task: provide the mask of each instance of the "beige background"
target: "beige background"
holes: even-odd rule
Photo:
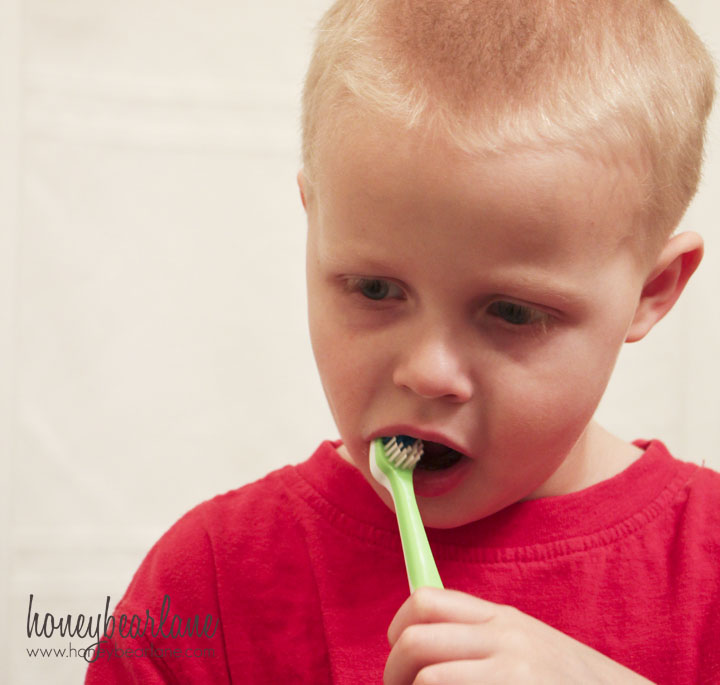
[[[35,610],[92,614],[102,610],[106,594],[116,603],[151,543],[178,517],[197,502],[251,480],[280,465],[305,459],[321,439],[336,436],[316,374],[307,337],[304,295],[304,219],[294,181],[299,159],[298,102],[314,24],[327,0],[0,0],[0,507],[2,608],[0,678],[5,684],[80,683],[85,665],[80,659],[27,658],[26,647],[65,647],[68,639],[28,640],[24,635],[29,593],[35,593]],[[713,117],[705,181],[683,225],[705,234],[708,254],[682,302],[645,342],[627,347],[599,413],[606,424],[626,438],[662,437],[678,456],[720,468],[720,362],[720,236],[716,218],[720,209],[720,119]],[[720,6],[713,0],[683,0],[677,3],[715,52],[720,56]]]

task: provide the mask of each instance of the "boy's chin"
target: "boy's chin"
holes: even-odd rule
[[[418,509],[419,509],[423,523],[426,528],[443,530],[457,528],[474,522],[482,517],[473,512],[464,511],[457,502],[453,502],[451,495],[447,497],[435,498],[429,498],[417,497]]]

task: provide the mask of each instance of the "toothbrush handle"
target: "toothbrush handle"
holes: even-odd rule
[[[425,530],[417,507],[412,480],[412,470],[405,470],[395,469],[390,477],[391,485],[394,491],[394,501],[408,577],[411,592],[422,586],[443,588],[427,538]]]

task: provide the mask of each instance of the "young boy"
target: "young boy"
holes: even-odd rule
[[[660,441],[622,442],[592,420],[622,344],[639,340],[671,309],[702,257],[702,239],[694,233],[672,234],[697,187],[705,124],[713,97],[714,70],[702,44],[669,2],[662,0],[559,0],[551,3],[514,0],[339,0],[323,19],[303,98],[304,166],[297,179],[308,218],[307,270],[310,331],[318,368],[342,440],[323,443],[309,460],[204,503],[183,517],[154,547],[136,574],[88,671],[88,683],[398,683],[720,683],[720,474],[672,458]],[[427,453],[413,475],[418,504],[445,589],[422,588],[409,596],[391,498],[369,473],[368,451],[373,438],[400,434],[421,438]]]

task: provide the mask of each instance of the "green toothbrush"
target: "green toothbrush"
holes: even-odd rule
[[[417,506],[413,486],[412,476],[414,468],[422,455],[423,449],[423,441],[404,435],[387,438],[379,438],[372,441],[370,449],[370,468],[373,475],[378,482],[387,488],[393,498],[411,593],[420,586],[443,587]]]

